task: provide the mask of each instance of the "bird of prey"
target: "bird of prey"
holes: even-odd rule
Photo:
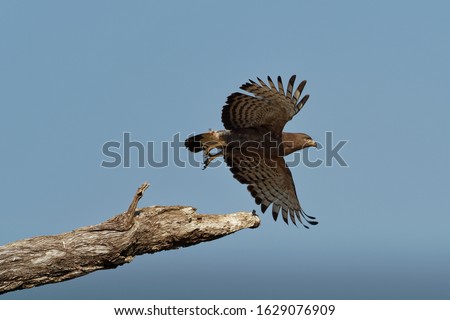
[[[307,228],[306,222],[314,226],[318,223],[315,218],[306,214],[300,206],[291,172],[286,165],[284,157],[296,151],[310,147],[317,147],[317,143],[308,135],[304,133],[291,133],[283,132],[284,126],[302,109],[310,95],[305,95],[300,99],[301,94],[306,84],[304,79],[293,92],[296,75],[292,75],[289,81],[285,93],[281,78],[278,76],[277,87],[269,76],[267,84],[257,77],[258,82],[250,80],[239,88],[247,93],[236,92],[228,96],[226,103],[222,110],[222,121],[226,130],[211,131],[189,137],[185,142],[185,146],[192,152],[204,151],[204,169],[211,163],[209,162],[222,155],[234,176],[240,183],[248,185],[247,189],[255,199],[256,204],[261,205],[261,210],[263,214],[272,203],[272,216],[276,220],[281,209],[283,219],[288,225],[288,216],[295,225],[297,219]]]

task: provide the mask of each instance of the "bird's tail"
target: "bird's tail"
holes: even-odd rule
[[[210,132],[203,133],[187,138],[184,144],[191,152],[197,152],[204,151],[208,152],[213,149],[217,148],[221,149],[225,143],[221,137],[220,133],[216,131],[208,131]]]
[[[224,140],[222,136],[223,132],[213,131],[208,132],[189,137],[185,142],[185,145],[189,151],[196,153],[202,151],[204,152],[204,165],[203,169],[206,169],[211,162],[218,157],[223,155],[223,149],[226,144],[226,140]],[[212,150],[217,150],[217,153],[212,153]]]
[[[197,134],[199,135],[192,136],[185,140],[185,144],[186,148],[188,148],[189,151],[197,153],[203,150],[202,145],[202,141],[204,138],[204,134]]]
[[[198,152],[208,149],[208,148],[211,144],[213,142],[217,140],[215,136],[214,136],[212,132],[207,132],[209,133],[204,133],[189,137],[189,138],[185,140],[185,145],[188,149],[189,151],[197,153]]]

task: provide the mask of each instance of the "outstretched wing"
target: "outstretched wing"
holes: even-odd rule
[[[317,224],[314,217],[308,216],[301,207],[297,197],[294,182],[290,171],[282,157],[265,157],[253,149],[253,151],[240,149],[240,150],[232,149],[234,150],[227,150],[224,155],[225,160],[231,171],[235,179],[244,184],[248,184],[247,189],[255,199],[256,204],[261,205],[261,209],[263,214],[272,203],[272,212],[274,220],[277,220],[281,208],[283,220],[288,224],[288,215],[292,221],[296,225],[296,218],[307,228],[309,227],[304,224],[303,219],[308,223],[313,225]]]
[[[268,85],[258,78],[259,83],[252,81],[243,84],[240,88],[252,94],[252,95],[237,92],[230,95],[222,111],[222,119],[225,129],[232,129],[256,127],[262,127],[280,136],[286,123],[295,115],[299,112],[310,96],[306,95],[299,101],[300,96],[304,87],[306,84],[306,80],[302,81],[293,93],[293,88],[296,76],[294,75],[290,78],[285,94],[281,78],[282,77],[278,77],[278,89],[275,85],[270,77],[268,77]]]

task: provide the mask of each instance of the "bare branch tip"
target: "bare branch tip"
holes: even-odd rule
[[[138,193],[143,194],[149,187],[150,186],[149,183],[145,182],[139,187],[137,194]]]

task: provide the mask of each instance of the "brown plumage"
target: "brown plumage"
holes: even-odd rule
[[[275,221],[281,209],[284,222],[288,223],[288,216],[295,225],[297,219],[306,227],[303,220],[312,225],[318,224],[314,217],[308,216],[301,207],[297,196],[291,172],[287,166],[283,157],[302,149],[316,145],[315,141],[308,135],[303,133],[287,133],[283,132],[284,125],[299,112],[310,96],[306,95],[299,99],[307,81],[302,81],[294,92],[295,74],[289,81],[285,93],[280,76],[276,87],[272,79],[268,76],[268,85],[258,78],[258,82],[251,81],[239,87],[251,94],[236,92],[229,96],[222,110],[222,121],[226,130],[212,131],[187,138],[185,143],[186,147],[193,152],[203,151],[205,155],[205,169],[216,157],[223,156],[235,179],[248,186],[247,188],[263,212],[272,204],[272,213]],[[210,153],[213,149],[218,150],[215,154]]]

